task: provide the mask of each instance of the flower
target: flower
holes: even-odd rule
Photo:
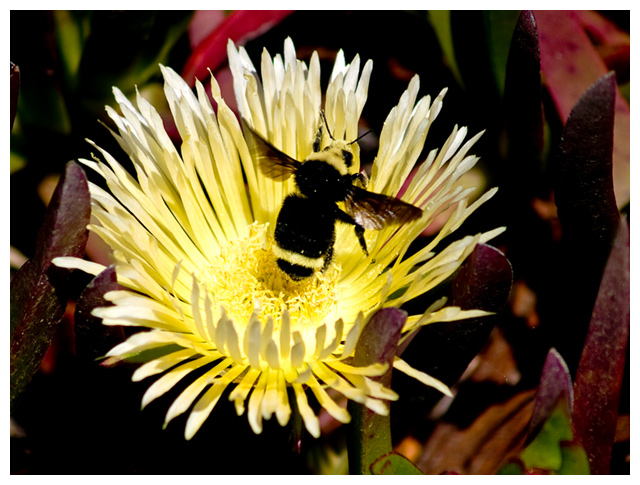
[[[80,160],[105,178],[109,192],[91,183],[92,210],[97,222],[89,227],[111,247],[120,289],[104,295],[114,305],[93,310],[104,324],[151,328],[134,334],[106,355],[115,361],[155,348],[157,354],[133,373],[134,382],[159,375],[143,396],[143,407],[198,370],[202,371],[169,406],[164,425],[190,409],[184,437],[192,438],[227,389],[239,416],[246,410],[252,431],[261,433],[263,420],[275,416],[281,426],[289,421],[293,399],[307,429],[315,438],[320,435],[319,422],[308,401],[306,387],[328,413],[344,424],[350,420],[347,410],[337,405],[326,389],[330,388],[382,415],[388,413],[387,400],[397,399],[397,393],[370,379],[387,371],[383,364],[355,368],[350,362],[360,333],[375,310],[402,304],[431,290],[457,269],[477,243],[492,239],[501,229],[460,239],[435,253],[433,248],[459,227],[474,210],[496,192],[492,189],[469,206],[470,190],[462,190],[455,182],[476,163],[477,157],[466,154],[480,134],[463,144],[467,129],[456,127],[442,149],[430,153],[402,194],[402,199],[424,209],[420,221],[365,233],[369,254],[365,256],[349,226],[338,224],[333,264],[325,271],[297,283],[278,270],[271,249],[276,218],[284,197],[294,189],[292,181],[278,182],[263,176],[251,156],[238,119],[222,98],[216,79],[211,76],[213,107],[201,82],[196,83],[196,95],[172,69],[160,66],[165,80],[165,94],[183,144],[176,150],[154,108],[138,93],[137,108],[115,87],[114,93],[122,114],[106,107],[119,132],[113,134],[134,164],[134,178],[108,152],[93,144],[105,160]],[[337,56],[323,105],[318,55],[314,53],[308,66],[296,58],[293,42],[287,38],[283,59],[263,51],[260,77],[244,50],[229,42],[228,51],[240,116],[269,142],[298,161],[309,155],[323,108],[334,139],[355,141],[372,69],[371,60],[361,70],[358,56],[347,66],[342,52]],[[385,122],[367,190],[397,196],[422,150],[430,126],[442,107],[445,89],[432,101],[428,95],[416,102],[420,82],[416,75]],[[447,306],[441,299],[420,315],[410,315],[403,329],[403,335],[431,322],[456,320],[484,314]],[[456,207],[438,234],[422,249],[406,258],[408,246],[437,216],[450,206]],[[394,367],[447,394],[448,387],[396,357]],[[60,257],[55,263],[97,274],[103,266]],[[361,164],[356,143],[354,170]]]

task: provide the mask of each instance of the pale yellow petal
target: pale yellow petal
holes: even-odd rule
[[[301,385],[297,383],[293,383],[293,388],[295,393],[297,408],[302,418],[306,428],[313,437],[318,438],[320,435],[320,429],[319,420],[309,405],[304,391]]]
[[[185,429],[185,440],[191,439],[200,428],[211,412],[229,383],[244,370],[242,367],[238,366],[231,370],[221,378],[216,380],[211,388],[198,400],[188,418]]]
[[[450,397],[452,396],[451,392],[445,384],[429,375],[413,368],[399,357],[395,357],[394,364],[394,368],[418,380],[426,385],[434,388],[446,395]]]
[[[148,388],[143,397],[141,407],[144,408],[151,402],[165,393],[175,386],[177,383],[187,375],[197,369],[214,361],[215,359],[211,357],[202,357],[188,362],[170,370],[156,381]]]

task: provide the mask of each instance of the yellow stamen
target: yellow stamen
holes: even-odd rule
[[[224,307],[229,317],[237,324],[248,322],[254,310],[258,310],[258,319],[264,323],[270,315],[274,322],[274,331],[280,331],[283,310],[287,309],[297,329],[304,332],[307,328],[315,330],[321,322],[326,320],[334,322],[339,295],[338,281],[341,270],[339,265],[331,264],[324,273],[317,272],[312,276],[301,281],[294,281],[278,267],[273,251],[273,238],[267,230],[267,225],[255,223],[249,227],[249,235],[231,242],[229,246],[221,251],[220,256],[213,258],[212,263],[203,269],[198,278],[212,296],[215,308]]]

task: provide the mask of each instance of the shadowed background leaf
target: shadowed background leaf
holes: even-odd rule
[[[574,107],[587,89],[608,73],[608,69],[595,48],[579,21],[577,12],[569,11],[536,11],[534,13],[540,38],[541,61],[546,83],[562,121],[567,121]],[[615,118],[613,152],[613,174],[615,197],[619,208],[624,207],[630,200],[630,112],[629,105],[619,93],[614,81],[613,90],[619,94],[614,96],[615,106],[614,114]]]

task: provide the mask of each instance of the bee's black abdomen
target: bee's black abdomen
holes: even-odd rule
[[[334,242],[335,236],[335,203],[324,203],[295,194],[291,194],[285,199],[279,214],[274,235],[277,243],[280,248],[297,253],[308,258],[317,258],[325,255]]]
[[[311,275],[315,271],[322,271],[328,266],[333,252],[333,246],[335,239],[335,203],[316,200],[297,194],[291,194],[286,197],[279,214],[274,234],[275,241],[279,249],[276,253],[279,267],[294,279],[302,279]]]
[[[311,276],[314,272],[314,269],[296,264],[291,263],[283,259],[278,259],[277,263],[281,270],[288,274],[291,279],[298,281]]]

